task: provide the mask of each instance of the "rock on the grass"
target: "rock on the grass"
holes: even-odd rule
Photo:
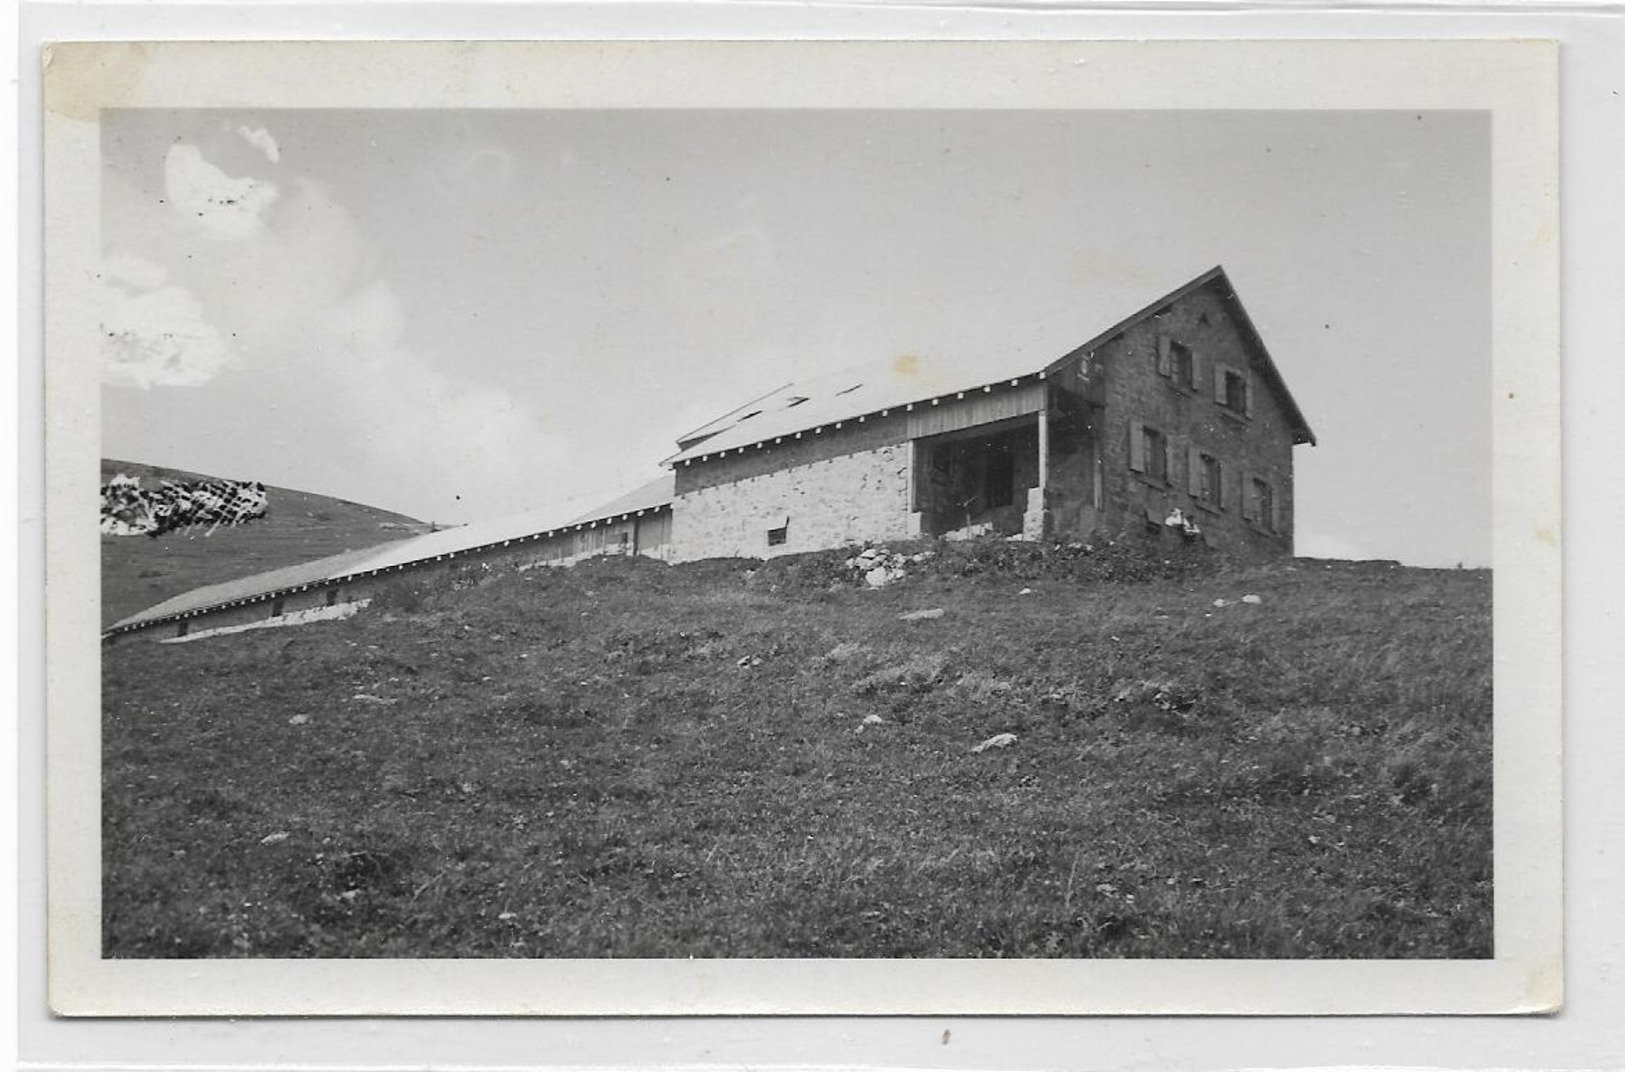
[[[988,738],[972,748],[972,753],[979,754],[991,749],[1001,749],[1013,745],[1017,740],[1016,734],[1006,732],[997,734]]]
[[[864,579],[868,586],[878,588],[905,578],[905,573],[902,569],[882,563],[868,569],[864,574]]]
[[[884,719],[878,714],[870,714],[862,718],[861,725],[866,726],[884,724]]]
[[[299,713],[294,715],[287,720],[290,725],[302,725],[308,723],[310,719],[308,714]]]
[[[945,615],[945,608],[932,608],[930,609],[919,610],[899,615],[898,620],[907,622],[938,619]]]
[[[1256,594],[1246,594],[1241,599],[1242,603],[1253,604],[1262,604],[1262,598]]]

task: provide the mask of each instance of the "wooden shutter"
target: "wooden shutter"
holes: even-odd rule
[[[1202,494],[1202,454],[1196,444],[1192,444],[1188,447],[1187,456],[1187,491],[1193,498],[1200,498]]]
[[[1248,521],[1254,518],[1254,510],[1255,498],[1252,488],[1253,476],[1251,472],[1243,471],[1241,475],[1241,481],[1239,501],[1242,519]]]
[[[1250,374],[1243,374],[1244,394],[1244,412],[1247,417],[1252,417],[1253,413],[1253,380]]]
[[[1171,487],[1175,486],[1174,453],[1172,438],[1164,434],[1162,441],[1163,458],[1162,463],[1162,480]]]
[[[1224,491],[1225,487],[1225,468],[1221,459],[1215,458],[1215,486],[1214,495],[1216,506],[1221,509],[1225,508],[1227,501]]]
[[[1171,338],[1165,334],[1158,337],[1157,365],[1157,372],[1163,376],[1169,376],[1171,368]]]
[[[1198,390],[1202,383],[1201,376],[1201,364],[1199,353],[1193,348],[1190,352],[1190,381],[1188,387],[1193,390]]]
[[[1222,405],[1226,404],[1225,388],[1226,374],[1230,368],[1224,364],[1214,363],[1212,367],[1213,381],[1213,397],[1216,403]]]
[[[1145,468],[1144,429],[1143,424],[1139,422],[1130,422],[1130,432],[1129,467],[1136,472],[1144,472]]]

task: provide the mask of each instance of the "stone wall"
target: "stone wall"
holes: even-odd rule
[[[903,445],[909,440],[907,414],[900,410],[888,416],[845,421],[837,429],[834,424],[824,427],[822,433],[805,432],[780,439],[779,444],[768,444],[759,449],[752,447],[702,461],[695,459],[675,467],[675,492],[680,495],[692,491],[735,482],[894,445]]]
[[[1049,534],[1058,537],[1083,537],[1094,533],[1103,525],[1103,514],[1094,505],[1097,463],[1095,444],[1091,428],[1091,411],[1080,397],[1058,385],[1053,391],[1049,428],[1050,439],[1046,488]]]
[[[909,511],[910,449],[905,442],[881,444],[727,482],[694,483],[685,493],[681,481],[673,509],[673,560],[682,561],[713,557],[765,557],[839,547],[843,545],[904,538],[918,532],[918,518]],[[782,528],[782,544],[769,544],[770,533]],[[750,453],[736,458],[748,462]]]
[[[1293,528],[1293,434],[1280,405],[1215,284],[1191,294],[1124,332],[1095,351],[1096,376],[1104,377],[1104,409],[1092,414],[1104,478],[1102,528],[1113,534],[1145,530],[1148,516],[1163,518],[1176,508],[1195,519],[1208,544],[1237,553],[1270,556],[1291,553]],[[1130,466],[1135,422],[1163,432],[1170,447],[1166,480]],[[1226,366],[1239,372],[1251,384],[1251,413],[1218,403],[1216,386]],[[1164,338],[1188,347],[1194,359],[1194,384],[1183,382],[1158,370]],[[1220,461],[1222,495],[1211,499],[1193,492],[1193,449]],[[1273,520],[1262,519],[1250,483],[1255,477],[1269,484],[1274,500]]]

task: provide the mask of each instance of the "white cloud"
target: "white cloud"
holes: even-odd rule
[[[163,267],[129,255],[118,255],[106,260],[98,281],[104,382],[112,385],[139,388],[163,386],[197,386],[207,383],[235,359],[234,351],[220,332],[205,319],[200,302],[186,289],[169,283]]]
[[[353,215],[326,185],[301,176],[281,185],[226,176],[188,145],[166,149],[167,206],[124,191],[115,250],[104,266],[108,384],[145,387],[203,385],[229,366],[234,375],[203,392],[120,396],[118,421],[149,455],[195,459],[199,470],[274,476],[278,484],[323,491],[444,521],[459,521],[524,508],[578,491],[551,476],[569,473],[574,425],[557,428],[508,390],[480,383],[457,354],[424,351],[409,340],[410,316]],[[186,415],[184,424],[154,417]]]
[[[197,146],[178,144],[170,148],[165,158],[165,185],[170,207],[187,220],[195,220],[209,234],[220,239],[244,239],[259,233],[264,227],[263,215],[277,200],[280,191],[273,182],[249,177],[232,177],[204,159]]]
[[[239,126],[235,128],[235,133],[250,145],[260,150],[270,162],[277,163],[280,159],[280,150],[277,142],[265,127],[260,127],[251,129],[245,126]]]
[[[517,511],[557,492],[537,486],[535,474],[559,468],[570,458],[571,439],[545,430],[536,414],[518,403],[509,392],[468,382],[452,369],[441,368],[405,344],[403,306],[385,280],[375,279],[329,308],[310,338],[311,346],[280,377],[316,386],[333,411],[326,428],[310,445],[312,469],[329,466],[335,452],[347,460],[385,500],[421,517],[460,522],[499,509]]]

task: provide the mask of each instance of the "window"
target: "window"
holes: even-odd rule
[[[770,546],[776,546],[786,544],[788,539],[788,521],[784,525],[767,530],[767,544]]]
[[[1166,482],[1168,477],[1167,456],[1167,443],[1165,435],[1160,431],[1147,427],[1145,431],[1144,449],[1145,471],[1147,475],[1157,481]]]
[[[185,637],[189,632],[190,622],[182,619],[177,626],[176,637]]]
[[[285,600],[280,598],[273,601],[271,611],[271,615],[274,617],[283,615],[285,607]]]
[[[1130,467],[1155,483],[1164,484],[1168,481],[1170,471],[1168,456],[1168,441],[1164,432],[1136,421],[1130,425]]]
[[[1189,466],[1189,494],[1206,507],[1217,510],[1222,505],[1222,466],[1218,457],[1194,447],[1190,449]]]
[[[1158,337],[1157,346],[1157,372],[1172,381],[1175,386],[1183,390],[1197,390],[1198,384],[1197,363],[1195,354],[1189,346],[1165,334]]]
[[[1252,413],[1252,397],[1250,380],[1245,372],[1228,366],[1216,367],[1215,378],[1215,399],[1218,404],[1234,413],[1250,417]]]
[[[339,596],[339,591],[337,588],[327,589],[325,596],[325,604],[328,606],[333,606],[337,604]]]
[[[1272,487],[1265,479],[1252,478],[1254,512],[1253,519],[1266,529],[1272,531],[1276,530],[1275,519],[1275,508]]]
[[[1175,384],[1181,388],[1194,388],[1196,384],[1194,355],[1189,347],[1173,340],[1170,344],[1170,374]]]

